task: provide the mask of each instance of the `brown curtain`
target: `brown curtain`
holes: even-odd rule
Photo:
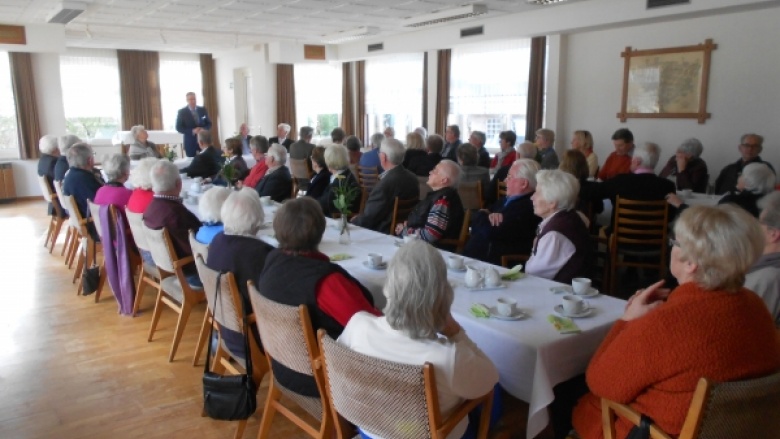
[[[120,91],[122,111],[122,130],[128,130],[139,124],[143,125],[149,130],[163,130],[159,74],[159,52],[124,50],[117,50],[118,63],[120,80]]]
[[[30,53],[9,52],[9,61],[12,79],[12,85],[17,117],[17,130],[19,149],[21,159],[36,159],[40,157],[37,145],[41,135],[36,98],[33,71],[31,63],[31,57]]]
[[[211,54],[200,54],[200,63],[202,79],[203,93],[203,105],[206,109],[212,122],[212,126],[210,130],[212,137],[212,145],[221,149],[220,139],[218,129],[219,111],[217,97],[217,90],[215,70],[215,64]]]
[[[354,116],[353,96],[352,63],[348,62],[342,62],[342,111],[341,126],[348,135],[358,135],[355,131]]]
[[[369,141],[369,135],[366,124],[366,113],[365,98],[366,94],[365,89],[365,61],[357,61],[355,64],[356,90],[356,120],[355,133],[362,141],[364,145]]]
[[[525,139],[532,141],[535,137],[535,132],[542,127],[544,111],[545,74],[546,52],[546,36],[532,38],[531,45],[531,50],[529,71],[526,125]]]
[[[437,94],[436,113],[436,119],[434,132],[443,136],[446,129],[447,119],[449,112],[450,84],[451,56],[451,49],[438,50]]]
[[[422,126],[428,129],[428,51],[424,52],[423,66],[422,99]]]
[[[297,137],[295,95],[294,72],[294,66],[291,64],[277,64],[277,123],[287,123],[292,127],[289,136],[292,140]]]

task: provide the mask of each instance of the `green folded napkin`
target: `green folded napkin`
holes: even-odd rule
[[[512,281],[524,278],[526,274],[522,272],[523,265],[520,264],[515,266],[508,271],[502,274],[501,277],[502,280]]]
[[[571,319],[554,315],[548,315],[548,320],[555,328],[560,334],[578,333],[582,331],[580,329]]]
[[[352,256],[348,254],[342,253],[341,253],[330,256],[330,261],[334,262],[343,261],[352,258]]]
[[[469,309],[472,315],[478,318],[490,318],[490,312],[489,308],[485,305],[480,303],[474,303]]]

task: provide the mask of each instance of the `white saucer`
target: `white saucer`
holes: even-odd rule
[[[467,287],[469,291],[475,292],[480,291],[485,291],[503,289],[507,288],[506,284],[501,283],[501,284],[494,286],[484,286],[473,288],[466,286]]]
[[[368,261],[363,261],[363,265],[367,268],[374,270],[383,270],[387,268],[387,262],[383,262],[380,264],[375,266],[368,263]]]
[[[404,241],[400,240],[396,240],[394,243],[396,247],[402,247],[404,245]]]
[[[453,268],[448,266],[447,268],[449,271],[458,272],[466,272],[467,270],[467,268],[465,266],[460,268],[460,269]]]
[[[573,292],[573,287],[565,285],[564,286],[552,287],[551,286],[550,291],[554,293],[559,293],[574,294],[580,297],[588,298],[597,296],[600,294],[598,290],[590,286],[586,293],[582,294],[577,294]]]
[[[561,304],[559,304],[554,307],[554,311],[558,314],[564,317],[573,318],[583,318],[588,317],[594,312],[594,308],[592,307],[587,308],[581,312],[576,314],[568,315],[563,312],[563,308]]]
[[[490,313],[491,318],[494,318],[500,320],[512,321],[519,320],[529,317],[526,313],[519,309],[517,309],[513,315],[509,316],[505,316],[498,313],[496,307],[489,307]]]

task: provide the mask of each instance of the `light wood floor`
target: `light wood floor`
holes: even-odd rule
[[[202,402],[202,365],[194,368],[191,363],[204,308],[197,309],[190,319],[174,362],[167,362],[175,319],[175,313],[165,308],[153,342],[146,342],[154,299],[152,290],[146,290],[140,316],[133,318],[118,315],[116,303],[107,284],[100,302],[94,303],[93,297],[76,296],[71,274],[60,255],[64,232],[52,256],[42,246],[47,223],[44,203],[39,200],[0,205],[0,439],[58,438],[232,438],[235,424],[200,417]],[[499,439],[524,438],[527,405],[507,396],[504,400],[504,415],[491,437]],[[307,438],[280,415],[274,421],[271,438]],[[256,437],[267,389],[266,377],[258,395],[258,412],[250,418],[244,437]],[[551,437],[548,430],[538,438]]]

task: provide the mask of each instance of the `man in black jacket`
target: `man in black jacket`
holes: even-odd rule
[[[194,177],[213,178],[220,170],[224,161],[224,158],[219,150],[211,146],[211,135],[209,130],[200,130],[197,135],[198,144],[200,151],[193,159],[189,166],[181,170],[182,173],[186,173],[189,177],[196,178]]]

